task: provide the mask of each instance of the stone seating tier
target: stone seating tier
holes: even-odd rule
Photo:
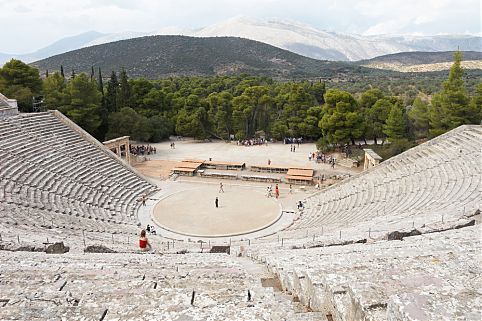
[[[270,270],[278,275],[284,289],[299,297],[301,302],[316,311],[322,311],[333,316],[334,320],[346,321],[353,320],[480,320],[482,308],[480,293],[482,282],[480,275],[480,252],[482,248],[480,240],[480,225],[438,233],[427,234],[405,238],[403,241],[383,241],[370,244],[358,244],[297,250],[288,250],[274,249],[268,246],[256,248],[250,255],[268,266]]]
[[[296,311],[289,299],[274,292],[272,288],[263,288],[259,279],[236,259],[225,254],[188,254],[180,255],[120,254],[48,255],[41,253],[29,253],[15,252],[5,256],[0,256],[2,307],[0,311],[0,320],[12,320],[19,316],[32,320],[66,319],[71,320],[225,320],[296,320],[326,320],[322,314]],[[193,291],[195,292],[193,305],[191,301]],[[251,297],[248,303],[248,289]]]
[[[332,228],[357,226],[361,223],[389,221],[397,218],[401,226],[409,223],[422,225],[443,221],[456,221],[480,209],[482,197],[480,193],[482,174],[480,162],[480,151],[482,147],[482,126],[462,126],[457,129],[390,159],[363,173],[343,181],[306,198],[304,202],[304,208],[300,213],[299,218],[282,234],[289,238],[304,237],[306,233],[319,235]],[[372,224],[373,229],[380,227]]]
[[[69,122],[56,112],[24,114],[0,120],[0,202],[50,210],[66,214],[75,214],[85,217],[119,223],[135,223],[134,214],[138,205],[137,200],[141,194],[150,192],[156,188],[140,176],[87,134],[74,125],[69,126]]]

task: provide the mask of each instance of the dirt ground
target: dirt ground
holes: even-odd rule
[[[139,171],[145,175],[149,177],[155,178],[163,180],[167,179],[171,172],[171,169],[175,167],[179,163],[178,161],[164,160],[147,160],[147,161],[140,163],[135,164],[134,167]]]

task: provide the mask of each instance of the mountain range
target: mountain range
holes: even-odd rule
[[[296,22],[277,19],[258,19],[246,17],[236,17],[202,28],[194,30],[170,27],[147,33],[131,32],[112,33],[108,34],[92,31],[61,39],[46,47],[29,54],[16,55],[0,53],[0,64],[13,57],[29,62],[35,61],[76,49],[137,37],[156,35],[182,35],[194,37],[222,37],[227,36],[245,38],[258,41],[308,57],[321,60],[354,61],[370,59],[379,56],[401,52],[424,51],[453,51],[458,48],[464,51],[482,51],[482,36],[458,35],[415,36],[407,35],[389,35],[367,36],[324,31]]]
[[[247,74],[272,77],[278,79],[314,78],[320,77],[327,78],[349,76],[365,72],[370,74],[373,70],[345,62],[322,61],[307,57],[260,42],[243,38],[229,37],[212,37],[206,38],[182,36],[146,36],[91,46],[52,56],[32,63],[42,72],[48,71],[58,71],[61,65],[69,76],[71,71],[90,73],[92,67],[102,69],[107,77],[112,70],[118,71],[123,67],[132,78],[144,77],[150,79],[157,79],[174,76],[206,76]]]

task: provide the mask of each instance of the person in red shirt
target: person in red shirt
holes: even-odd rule
[[[152,247],[151,246],[146,236],[146,231],[144,230],[142,230],[140,234],[139,245],[140,249],[143,251],[150,251]]]

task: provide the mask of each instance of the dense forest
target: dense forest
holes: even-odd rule
[[[381,143],[388,141],[400,145],[402,149],[415,140],[434,137],[462,124],[479,124],[481,119],[482,85],[479,78],[474,90],[469,92],[464,81],[464,71],[461,67],[462,54],[458,51],[454,56],[454,63],[446,79],[435,93],[424,93],[421,89],[395,94],[376,87],[352,94],[319,81],[297,81],[281,82],[265,77],[247,75],[207,77],[179,77],[153,81],[144,79],[129,79],[127,71],[111,72],[110,78],[104,78],[100,69],[85,73],[65,75],[63,69],[41,79],[38,70],[18,60],[11,60],[0,69],[0,91],[8,97],[16,98],[23,113],[32,111],[32,96],[40,95],[44,97],[43,108],[59,110],[101,141],[124,135],[138,141],[157,142],[173,134],[194,137],[199,139],[212,138],[228,139],[233,135],[237,140],[261,135],[279,140],[285,137],[303,137],[310,140],[317,140],[320,148],[330,148],[351,143],[358,139],[369,139]]]

